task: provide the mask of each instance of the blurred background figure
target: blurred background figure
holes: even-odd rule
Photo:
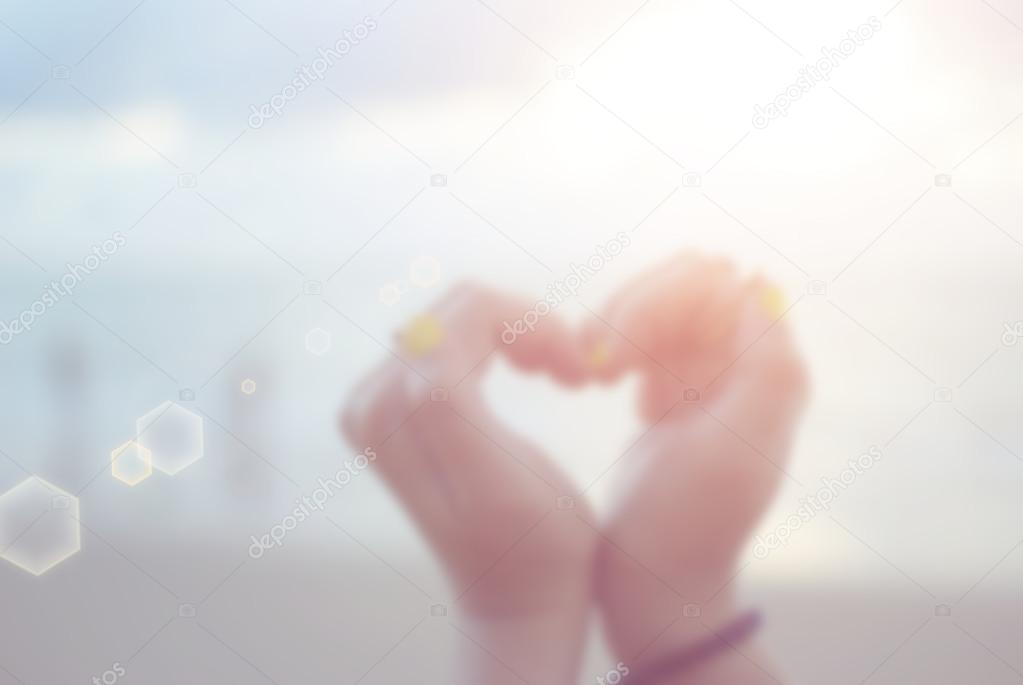
[[[46,433],[51,443],[48,447],[44,472],[59,475],[71,483],[84,482],[95,474],[95,461],[88,456],[98,448],[95,436],[95,416],[93,412],[96,385],[85,346],[70,335],[55,340],[42,361],[45,365],[39,375],[45,378],[48,392],[48,407],[40,408],[54,429]]]
[[[276,377],[274,363],[257,358],[248,358],[242,360],[230,374],[234,384],[227,387],[229,412],[226,424],[237,428],[238,432],[248,437],[233,440],[233,458],[225,464],[223,476],[225,487],[233,496],[255,502],[264,502],[271,498],[276,488],[274,480],[251,468],[251,460],[264,458],[263,453],[274,456],[287,454],[275,438],[279,438],[279,432],[275,429],[276,419],[286,411],[281,405],[286,398]]]

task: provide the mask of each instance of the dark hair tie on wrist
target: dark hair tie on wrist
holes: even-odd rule
[[[635,670],[628,679],[630,685],[652,685],[663,679],[692,669],[749,638],[759,627],[762,621],[761,612],[753,610],[744,613],[705,639],[662,657],[647,666]]]

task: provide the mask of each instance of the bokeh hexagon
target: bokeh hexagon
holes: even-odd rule
[[[308,331],[305,340],[305,344],[308,351],[317,356],[322,356],[330,350],[332,343],[332,336],[330,332],[318,327]]]
[[[391,307],[398,303],[402,296],[402,287],[400,283],[394,282],[383,285],[379,290],[378,295],[379,301],[386,306]]]
[[[428,255],[422,255],[417,257],[410,263],[409,272],[409,280],[414,286],[424,289],[433,288],[441,279],[441,263],[435,258]]]
[[[112,474],[115,478],[128,485],[133,487],[153,474],[152,452],[135,441],[130,441],[111,451],[111,466]]]
[[[79,521],[79,502],[78,498],[36,476],[32,476],[0,496],[0,557],[35,576],[41,575],[81,550],[81,529]]]
[[[151,452],[152,467],[169,475],[175,475],[204,456],[203,419],[175,402],[166,401],[136,421],[136,441]]]

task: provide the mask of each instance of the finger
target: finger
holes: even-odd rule
[[[551,315],[550,308],[501,294],[490,289],[470,284],[454,289],[422,319],[413,322],[399,337],[406,352],[419,357],[415,362],[430,378],[438,378],[446,384],[459,384],[470,372],[479,378],[489,356],[496,352],[504,356],[515,366],[524,370],[545,370],[562,382],[579,383],[584,375],[577,342],[560,320]],[[417,350],[415,342],[426,340],[425,350]]]
[[[690,322],[681,324],[688,330],[678,332],[679,337],[688,341],[694,350],[705,352],[724,352],[729,346],[730,342],[735,336],[743,310],[743,306],[749,294],[751,282],[738,279],[733,272],[723,278],[707,293],[702,302],[694,311]]]
[[[703,258],[691,253],[683,253],[635,279],[620,292],[605,308],[604,322],[590,322],[584,334],[584,344],[592,348],[607,345],[610,360],[599,375],[606,379],[612,379],[627,369],[643,363],[643,357],[652,357],[663,365],[676,356],[692,335],[692,321],[705,306],[707,300],[734,277],[734,267],[725,260]]]
[[[751,284],[743,305],[743,311],[736,337],[737,359],[715,384],[723,388],[719,404],[737,421],[736,429],[746,429],[752,434],[772,433],[772,426],[786,426],[794,423],[794,419],[805,405],[808,389],[808,379],[805,365],[787,321],[779,316],[776,287],[759,277]]]
[[[734,266],[722,260],[704,260],[684,270],[671,271],[650,283],[647,291],[624,303],[612,317],[616,325],[627,331],[636,331],[633,342],[655,356],[678,357],[677,352],[699,337],[698,323],[721,292],[732,286],[735,280]]]
[[[659,354],[684,383],[683,389],[674,378],[651,371],[644,375],[640,407],[641,416],[648,421],[654,421],[681,402],[699,402],[703,395],[706,385],[734,359],[738,325],[746,301],[750,295],[751,284],[730,276],[721,279],[708,292],[704,299],[692,310],[689,320],[675,322],[671,331],[661,335],[666,347],[653,346],[655,353]]]
[[[683,268],[669,269],[653,276],[645,286],[629,298],[620,300],[611,316],[614,327],[625,335],[612,350],[612,355],[629,368],[644,367],[650,373],[663,373],[666,368],[674,378],[693,384],[685,372],[688,359],[693,356],[697,341],[701,339],[700,319],[720,301],[721,295],[734,287],[734,268],[728,263],[721,260],[687,260]]]
[[[515,436],[496,422],[480,423],[446,405],[436,405],[436,410],[429,413],[425,412],[414,419],[421,445],[434,456],[432,467],[443,476],[451,500],[457,513],[471,516],[471,507],[487,499],[493,506],[496,502],[518,498],[531,492],[551,490],[551,496],[545,496],[544,502],[549,503],[553,499],[554,481],[557,477],[552,465],[534,448]],[[523,483],[530,483],[530,487],[517,487]]]
[[[389,359],[377,369],[365,377],[349,395],[348,401],[341,413],[339,422],[342,433],[356,449],[380,446],[385,439],[398,428],[416,406],[416,394],[409,386],[418,382],[424,389],[426,384],[398,360]]]
[[[350,396],[349,402],[342,413],[340,421],[343,434],[356,449],[371,448],[376,455],[373,464],[374,471],[380,475],[413,517],[422,515],[435,516],[430,512],[440,507],[444,497],[444,491],[434,479],[435,473],[429,457],[420,447],[414,420],[431,403],[423,400],[421,392],[410,392],[409,382],[422,383],[418,377],[396,360],[390,360],[379,369],[367,377]]]
[[[631,357],[626,348],[633,347],[630,341],[636,332],[628,333],[620,329],[619,313],[639,297],[648,297],[655,284],[660,283],[673,272],[684,270],[698,261],[697,254],[687,251],[638,274],[615,292],[599,313],[584,324],[580,336],[591,371],[599,380],[612,381],[629,368]],[[643,335],[639,332],[640,337],[650,337]]]
[[[707,260],[691,249],[675,255],[636,275],[612,296],[603,309],[604,315],[613,318],[616,313],[634,301],[635,295],[644,291],[654,283],[660,283],[669,278],[674,274],[690,272]]]
[[[750,296],[751,282],[737,279],[733,274],[720,279],[707,293],[703,301],[694,311],[690,321],[676,323],[681,329],[666,336],[672,348],[661,351],[691,388],[700,391],[726,368],[727,364],[735,358],[739,327],[746,301]]]
[[[626,324],[621,321],[620,313],[638,299],[651,297],[654,289],[674,272],[684,268],[696,260],[695,254],[687,252],[645,271],[631,279],[613,295],[598,314],[593,314],[591,319],[584,324],[580,337],[585,353],[585,358],[592,374],[599,380],[614,381],[623,373],[633,367],[635,360],[645,352],[634,341],[636,337],[646,339],[652,337],[652,330],[648,331],[646,321],[632,322],[630,330],[623,330]]]
[[[427,403],[413,415],[376,450],[377,456],[373,463],[376,470],[423,533],[430,537],[438,533],[453,518],[452,475],[444,471],[443,462],[432,445],[425,444],[422,435],[422,423],[431,410],[435,411],[444,406]]]

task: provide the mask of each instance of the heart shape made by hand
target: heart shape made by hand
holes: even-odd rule
[[[368,377],[343,416],[343,428],[350,441],[376,449],[378,470],[439,555],[472,616],[507,617],[557,610],[573,617],[584,611],[590,596],[579,597],[580,574],[597,560],[597,594],[608,620],[609,637],[621,654],[639,646],[659,617],[684,599],[715,601],[717,611],[705,608],[707,620],[730,618],[730,593],[722,591],[753,523],[769,503],[780,480],[807,391],[803,366],[784,321],[778,292],[760,278],[742,280],[727,262],[683,255],[645,273],[621,289],[596,319],[575,333],[549,311],[472,284],[457,287],[429,313],[412,322],[399,337],[402,354]],[[612,384],[631,372],[639,377],[640,436],[599,477],[629,483],[608,519],[599,523],[572,480],[529,436],[513,429],[486,400],[483,378],[497,355],[519,371],[543,372],[562,385],[577,388],[593,380]],[[566,431],[593,430],[600,417],[565,427]]]

